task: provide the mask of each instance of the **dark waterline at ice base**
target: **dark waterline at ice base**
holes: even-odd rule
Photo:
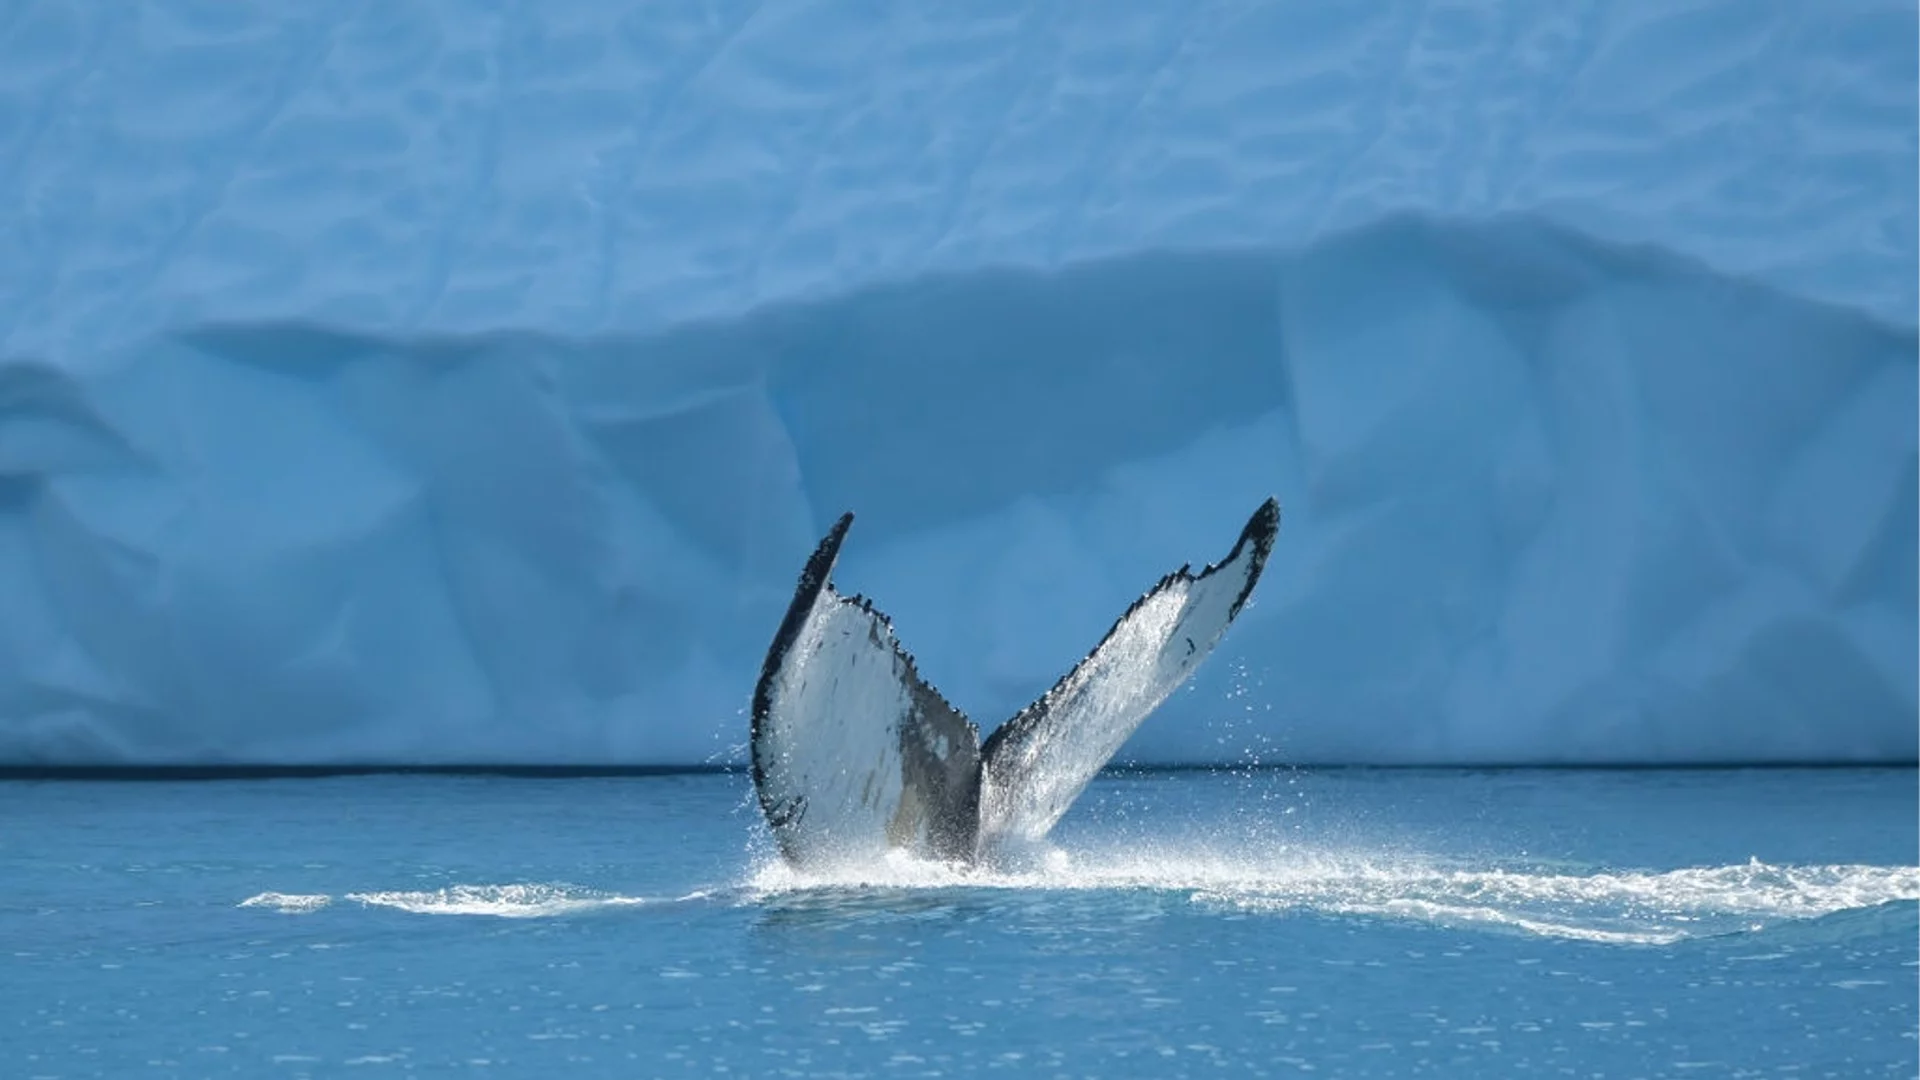
[[[816,879],[796,874],[770,855],[744,777],[729,775],[587,779],[403,776],[153,784],[18,782],[1,785],[0,1073],[7,1076],[752,1075],[1246,1075],[1913,1076],[1917,1065],[1916,775],[1891,769],[1685,772],[1342,771],[1110,775],[1097,781],[1043,850],[1018,870],[967,873],[903,860]]]

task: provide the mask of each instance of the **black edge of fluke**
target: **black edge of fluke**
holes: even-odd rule
[[[889,636],[888,645],[898,658],[910,676],[950,710],[966,719],[965,713],[954,705],[919,672],[916,659],[895,634],[891,617],[874,605],[872,599],[859,592],[851,596],[836,596],[837,602],[858,608],[866,614],[870,615]]]
[[[1230,620],[1237,617],[1260,577],[1277,536],[1280,520],[1280,507],[1276,497],[1269,496],[1253,513],[1230,552],[1216,563],[1209,563],[1198,576],[1192,573],[1189,564],[1169,574],[1135,600],[1109,628],[1095,646],[1042,696],[996,728],[986,739],[982,747],[982,760],[984,769],[1000,746],[1016,734],[1037,725],[1050,710],[1053,700],[1087,662],[1092,659],[1139,609],[1156,595],[1177,582],[1199,582],[1237,560],[1249,543],[1254,545],[1253,564],[1247,580],[1230,609]]]
[[[822,539],[800,574],[794,596],[770,646],[754,694],[750,727],[751,773],[757,792],[764,792],[764,767],[759,754],[762,727],[771,709],[772,684],[788,652],[799,635],[819,595],[828,587],[838,553],[853,520],[853,512],[844,512]],[[761,798],[763,808],[770,816],[776,809],[765,804],[764,794]]]
[[[1250,595],[1262,572],[1278,533],[1280,521],[1280,507],[1276,497],[1269,497],[1251,516],[1234,547],[1220,563],[1209,565],[1195,580],[1203,579],[1238,558],[1249,541],[1255,546],[1254,569],[1232,606],[1230,615],[1236,617]]]

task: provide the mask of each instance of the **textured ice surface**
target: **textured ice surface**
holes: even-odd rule
[[[1263,588],[1211,665],[1140,732],[1128,754],[1159,760],[1622,761],[1912,758],[1916,751],[1916,81],[1912,6],[1485,2],[1454,5],[969,5],[936,11],[779,2],[618,10],[589,2],[514,7],[15,3],[0,11],[0,761],[696,761],[740,743],[755,668],[811,543],[841,509],[859,511],[863,541],[840,576],[881,601],[932,682],[989,728],[1065,671],[1139,591],[1184,559],[1205,560],[1263,495],[1279,494],[1287,517]]]

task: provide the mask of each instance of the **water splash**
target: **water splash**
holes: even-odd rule
[[[649,898],[627,896],[556,884],[460,885],[432,890],[364,892],[349,893],[346,898],[370,907],[389,908],[416,914],[441,915],[482,915],[506,918],[537,918],[643,905]]]
[[[571,915],[664,902],[662,898],[628,896],[564,884],[519,883],[491,885],[458,884],[433,890],[352,892],[343,898],[369,908],[382,908],[427,915],[475,915],[508,918],[536,918]],[[306,914],[328,906],[333,898],[327,895],[289,894],[267,892],[242,900],[238,906],[267,908],[284,913]],[[697,891],[675,900],[698,900],[708,895]]]
[[[737,886],[670,897],[630,896],[560,883],[459,884],[431,890],[350,892],[341,897],[362,907],[420,914],[532,918],[558,917],[718,898],[743,907],[774,906],[856,896],[861,910],[916,904],[901,893],[960,894],[991,904],[995,894],[1069,892],[1148,896],[1234,914],[1343,916],[1618,944],[1658,945],[1745,932],[1898,902],[1920,902],[1920,866],[1726,864],[1659,871],[1450,865],[1414,857],[1292,851],[1258,857],[1188,851],[1077,853],[1043,847],[1014,867],[976,868],[915,859],[897,852],[872,863],[806,873],[767,857]],[[330,895],[266,892],[242,900],[238,906],[306,916],[334,905]]]
[[[267,908],[286,914],[305,914],[320,910],[331,902],[331,897],[323,894],[290,894],[275,892],[264,892],[241,901],[238,906],[244,908]]]
[[[1264,912],[1310,911],[1391,918],[1445,925],[1502,928],[1544,936],[1628,944],[1669,944],[1691,938],[1762,929],[1782,921],[1809,919],[1893,902],[1920,900],[1920,868],[1855,865],[1777,866],[1753,860],[1746,864],[1636,872],[1555,873],[1499,869],[1446,869],[1412,866],[1342,868],[1323,875],[1198,889],[1196,901],[1243,911]]]
[[[1783,866],[1760,862],[1662,871],[1564,870],[1446,866],[1415,859],[1302,852],[1257,860],[1207,855],[1076,857],[1054,850],[1019,870],[972,869],[896,857],[868,865],[805,874],[781,863],[762,865],[751,875],[744,891],[753,901],[778,900],[815,891],[948,889],[1178,892],[1202,908],[1271,915],[1295,913],[1362,917],[1618,944],[1670,944],[1686,939],[1765,929],[1772,925],[1904,901],[1920,901],[1920,867],[1859,865]]]

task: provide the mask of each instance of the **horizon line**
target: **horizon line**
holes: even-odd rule
[[[746,763],[649,765],[635,764],[436,763],[438,764],[346,763],[91,764],[0,764],[0,781],[201,781],[280,779],[317,779],[365,776],[478,776],[518,779],[634,778],[747,774]],[[1338,762],[1111,763],[1100,771],[1101,776],[1149,775],[1200,772],[1353,771],[1444,772],[1575,772],[1890,769],[1920,770],[1920,760],[1847,761],[1842,759],[1801,761],[1373,763]]]

